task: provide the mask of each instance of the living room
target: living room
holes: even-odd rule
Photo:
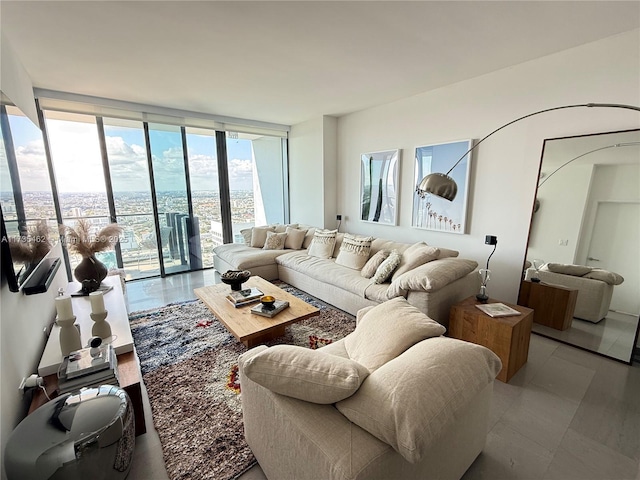
[[[411,242],[421,241],[454,249],[482,265],[491,251],[484,243],[485,235],[495,235],[501,240],[491,262],[490,296],[506,302],[515,302],[520,284],[544,139],[639,128],[638,112],[615,109],[574,109],[542,115],[509,127],[473,153],[468,201],[468,227],[465,235],[424,231],[411,226],[414,179],[413,157],[416,146],[468,139],[480,139],[496,127],[528,113],[556,106],[594,102],[640,105],[640,58],[637,4],[602,2],[544,2],[548,11],[534,9],[535,2],[526,2],[527,15],[510,8],[501,19],[496,5],[475,6],[474,14],[464,13],[469,4],[459,4],[457,29],[477,27],[479,15],[500,33],[497,45],[513,44],[514,51],[528,42],[539,47],[527,51],[528,57],[510,56],[510,49],[480,49],[470,43],[440,64],[436,73],[424,67],[437,60],[438,45],[452,40],[441,36],[433,48],[417,47],[409,38],[405,41],[415,54],[404,62],[393,63],[394,52],[379,51],[385,62],[374,62],[349,70],[331,70],[331,62],[322,65],[324,70],[313,73],[324,80],[324,101],[328,103],[340,77],[359,77],[358,84],[333,95],[342,99],[351,96],[360,102],[344,106],[329,102],[326,109],[298,113],[292,106],[287,117],[267,114],[279,110],[279,103],[304,103],[296,97],[286,102],[279,96],[263,99],[260,118],[240,110],[234,115],[220,109],[204,112],[288,125],[290,221],[334,229],[337,213],[342,216],[341,231]],[[13,294],[2,286],[2,347],[3,355],[2,376],[2,443],[16,424],[23,408],[16,385],[36,367],[44,344],[38,332],[55,317],[52,296],[68,279],[61,268],[48,293],[30,297]],[[148,102],[83,87],[92,81],[88,78],[63,88],[35,77],[38,72],[19,41],[18,24],[4,24],[13,7],[3,5],[2,90],[26,112],[34,112],[33,87],[115,100],[173,107],[162,100]],[[401,152],[399,212],[397,226],[360,222],[360,157],[363,153],[398,148]],[[416,25],[425,23],[445,5],[435,4],[412,21],[399,5],[377,12],[379,22],[402,23],[396,34],[408,35]],[[42,6],[31,1],[19,17],[30,18],[30,28],[53,28],[48,15],[34,15]],[[384,70],[379,79],[388,89],[375,102],[365,99],[372,87],[366,80]],[[290,21],[301,26],[290,34],[294,39],[314,15],[296,10]],[[303,51],[307,58],[317,57],[318,62],[340,49],[333,43],[329,49]],[[280,5],[268,15],[288,19],[285,6]],[[516,35],[518,28],[524,28],[529,16],[529,37]],[[274,18],[270,33],[283,32],[283,25]],[[504,28],[505,16],[519,22],[510,29]],[[402,85],[387,84],[395,75],[406,79]],[[557,15],[558,25],[547,25],[551,14]],[[10,322],[28,316],[30,322]],[[181,109],[199,111],[187,104]],[[413,63],[423,63],[415,73]],[[328,21],[335,16],[323,11]],[[279,63],[277,54],[269,61]],[[353,20],[353,12],[343,18]],[[242,18],[243,12],[230,11]]]

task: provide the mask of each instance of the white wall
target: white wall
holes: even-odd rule
[[[418,230],[411,227],[411,210],[413,191],[413,160],[415,147],[467,138],[479,139],[497,127],[520,116],[539,110],[560,105],[595,102],[640,105],[640,29],[416,96],[338,118],[337,213],[343,214],[344,231],[404,241],[421,241],[456,249],[464,256],[484,264],[491,249],[483,243],[486,234],[498,235],[498,246],[489,266],[493,272],[488,291],[493,298],[514,302],[517,298],[543,141],[547,138],[640,127],[640,113],[632,111],[608,108],[591,109],[581,108],[552,112],[522,121],[496,134],[477,149],[472,164],[469,212],[469,235],[460,235]],[[402,148],[399,225],[395,227],[359,222],[359,160],[361,152]],[[318,148],[321,122],[317,120],[292,128],[292,221],[309,194],[313,191],[314,202],[330,195],[330,188],[320,194],[317,176],[324,174],[325,189],[331,178],[322,170]],[[319,205],[308,205],[308,209],[317,209]]]
[[[337,119],[329,116],[324,116],[296,125],[292,127],[289,137],[289,153],[290,163],[289,167],[290,201],[290,218],[292,223],[302,223],[321,227],[334,228],[336,223],[335,218],[337,211]]]
[[[1,427],[0,434],[2,455],[4,455],[4,450],[9,434],[22,419],[28,406],[19,392],[18,387],[22,378],[37,372],[37,367],[44,348],[46,338],[43,331],[55,318],[54,298],[59,288],[67,286],[67,280],[65,268],[61,266],[47,292],[33,295],[26,295],[9,291],[7,283],[3,281],[0,291],[1,304],[0,309],[0,353],[2,360],[0,364],[2,387],[0,391],[1,419]],[[62,248],[59,242],[50,254],[57,257],[62,257]],[[2,477],[6,479],[3,467]]]

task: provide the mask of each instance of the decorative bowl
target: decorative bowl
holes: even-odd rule
[[[231,286],[231,289],[237,291],[241,290],[242,284],[248,280],[251,276],[251,272],[247,270],[229,270],[226,272],[221,274],[220,277],[222,282]]]
[[[274,304],[276,300],[273,296],[269,295],[265,295],[260,298],[260,301],[262,304],[266,309],[270,309],[274,308]]]

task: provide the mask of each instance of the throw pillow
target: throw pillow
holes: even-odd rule
[[[252,228],[248,228],[240,231],[240,233],[242,236],[245,244],[249,246],[251,246],[252,232]]]
[[[394,280],[404,273],[409,271],[419,266],[439,258],[440,252],[438,248],[429,246],[422,242],[409,246],[402,254],[400,264],[393,273],[392,277],[392,281]]]
[[[302,347],[290,345],[277,345],[266,349],[250,358],[244,363],[243,372],[251,380],[274,392],[309,402],[321,404],[331,404],[346,398],[355,393],[369,373],[367,369],[353,360]]]
[[[316,230],[314,234],[313,240],[310,245],[308,255],[324,259],[328,259],[332,257],[336,239],[337,230]]]
[[[377,305],[362,316],[355,330],[344,338],[345,348],[350,358],[364,366],[372,372],[400,354],[413,345],[427,338],[443,335],[446,330],[445,327],[430,318],[408,302],[404,297],[399,297]]]
[[[291,227],[287,227],[286,232],[285,249],[292,249],[297,250],[301,249],[306,235],[306,230],[299,229]]]
[[[273,228],[276,233],[281,233],[285,232],[288,227],[294,228],[298,228],[298,224],[285,224],[287,225],[279,224],[270,224],[272,225],[268,225]]]
[[[316,229],[315,227],[311,227],[307,229],[307,233],[306,233],[302,248],[307,250],[310,246],[313,240]]]
[[[261,227],[253,227],[252,230],[251,243],[251,247],[263,248],[266,240],[267,234],[269,231],[273,232],[275,228],[268,226]]]
[[[370,254],[371,244],[373,237],[360,237],[349,234],[345,234],[335,263],[352,269],[361,270],[367,262]]]
[[[392,250],[387,258],[380,264],[372,278],[374,283],[379,284],[386,282],[390,278],[392,274],[395,269],[400,264],[401,258],[401,254],[396,250]]]
[[[552,272],[575,276],[583,276],[592,271],[593,269],[592,267],[579,265],[567,264],[552,263],[548,263],[545,268]]]
[[[376,271],[380,265],[389,255],[391,251],[385,250],[381,250],[372,255],[362,269],[360,274],[365,278],[372,278]]]
[[[264,243],[263,250],[281,250],[285,248],[285,243],[287,236],[287,232],[277,233],[271,231],[266,232],[266,239]]]
[[[620,275],[616,273],[600,269],[595,268],[584,276],[584,278],[596,279],[604,282],[610,285],[619,285],[624,282],[624,278]]]

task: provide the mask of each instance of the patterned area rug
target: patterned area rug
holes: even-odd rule
[[[248,349],[230,334],[201,301],[196,300],[166,305],[158,309],[130,313],[131,328],[152,410],[154,424],[161,441],[167,471],[170,479],[233,479],[255,464],[255,459],[244,439],[241,405],[241,388],[238,378],[237,357]],[[320,309],[320,315],[287,327],[286,334],[270,344],[290,344],[314,348],[342,338],[356,328],[354,318],[284,283],[277,283],[280,287]]]

